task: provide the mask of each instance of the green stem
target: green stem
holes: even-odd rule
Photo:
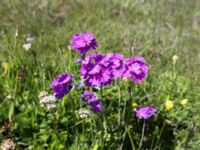
[[[16,75],[16,79],[15,77],[16,81],[14,91],[14,100],[16,100],[16,97],[18,85],[18,80]]]
[[[17,39],[18,33],[18,25],[16,25],[16,30],[14,38],[14,42],[13,49],[15,53],[16,50]]]
[[[121,149],[119,150],[123,149],[124,144],[126,136],[126,127],[124,133],[122,137],[122,142],[119,149]]]
[[[131,142],[132,150],[135,150],[135,146],[134,145],[133,140],[130,133],[130,129],[129,128],[128,130],[126,126],[126,131],[128,134],[129,138]]]
[[[55,113],[55,110],[51,109],[53,110],[50,110],[53,115],[54,120],[53,125],[55,131],[58,135],[58,120]]]
[[[76,118],[76,114],[75,107],[74,100],[69,92],[70,100],[70,102],[73,113],[73,117]],[[79,135],[78,132],[77,128],[75,128],[75,132],[73,127],[73,132],[77,133],[75,134],[78,135]]]
[[[146,122],[144,121],[143,123],[142,134],[139,146],[139,149],[137,150],[140,150],[141,149],[144,138],[144,135]]]
[[[129,124],[128,123],[128,122],[130,119],[131,114],[131,110],[130,106],[132,98],[132,81],[129,81],[128,91],[129,93],[129,99],[127,104],[127,100],[126,103],[126,109],[127,107],[126,114],[125,123]]]
[[[154,150],[155,149],[156,149],[158,143],[163,132],[164,128],[166,124],[166,122],[164,122],[162,127],[158,138],[156,142]]]
[[[61,59],[60,59],[65,70],[66,73],[67,71],[67,70],[64,59],[64,54],[62,54],[62,52],[61,48],[58,48],[58,50],[60,54],[61,58],[60,56]],[[70,72],[71,62],[71,54],[72,53],[68,52],[69,56],[68,58],[70,59],[69,62],[69,67],[68,71]]]
[[[104,133],[103,128],[103,113],[101,112],[100,116],[101,114],[101,125],[102,137],[101,135],[102,138],[101,139],[103,143],[103,131]],[[103,103],[103,95],[102,84],[100,87],[100,99],[102,103],[102,107],[104,110]]]
[[[155,134],[154,133],[153,138],[151,144],[150,150],[152,150],[155,138]]]
[[[118,85],[118,98],[119,96],[118,103],[118,125],[120,125],[121,121],[121,111],[120,107],[121,101],[121,89],[119,83],[117,81]]]

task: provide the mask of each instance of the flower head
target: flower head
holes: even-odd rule
[[[78,113],[81,119],[83,119],[88,118],[91,114],[90,110],[82,108],[82,109],[79,110]]]
[[[171,110],[173,107],[173,102],[171,100],[167,100],[165,103],[165,106],[166,110]]]
[[[31,34],[27,34],[26,36],[26,40],[27,42],[31,42],[35,39],[34,38]]]
[[[16,149],[16,145],[11,139],[7,139],[3,141],[1,145],[1,149],[4,150],[15,150]]]
[[[31,43],[25,43],[27,44],[23,44],[22,46],[24,50],[28,51],[31,47]]]
[[[111,83],[112,81],[111,71],[110,71],[108,67],[103,66],[101,61],[103,60],[104,56],[100,54],[92,54],[83,61],[81,66],[80,73],[82,77],[85,81],[87,85],[88,86],[93,87],[97,87],[107,85]]]
[[[53,80],[50,86],[50,88],[54,90],[54,96],[59,99],[61,99],[71,90],[72,86],[72,81],[74,77],[73,76],[66,73],[64,74],[62,74],[58,76],[55,80]]]
[[[106,68],[108,68],[109,72],[110,72],[111,76],[113,79],[117,79],[121,77],[125,69],[123,62],[123,60],[124,56],[122,54],[116,53],[116,54],[109,52],[111,53],[107,53],[101,62],[101,65]]]
[[[37,96],[41,99],[47,96],[49,94],[45,91],[40,91],[39,95]]]
[[[135,108],[139,105],[137,103],[133,102],[132,105],[133,108]]]
[[[97,113],[102,111],[102,103],[99,101],[97,101],[96,106],[95,104],[92,108],[93,112]]]
[[[179,57],[176,55],[175,54],[172,58],[173,64],[175,65],[176,64]]]
[[[50,110],[57,108],[56,107],[56,105],[51,103],[49,104],[47,104],[47,109]]]
[[[84,94],[80,96],[82,97],[80,98],[84,98],[86,100],[85,104],[88,105],[90,105],[92,108],[93,112],[98,113],[96,112],[101,112],[102,110],[102,105],[101,101],[97,98],[96,94],[93,93],[89,91],[84,91]]]
[[[183,106],[187,104],[188,100],[189,99],[183,99],[180,103],[182,104],[180,105],[184,105]]]
[[[155,115],[157,111],[158,110],[151,106],[144,106],[146,107],[142,107],[136,110],[136,114],[137,118],[141,119],[145,119],[146,120]]]
[[[73,49],[82,52],[80,53],[84,55],[87,54],[89,50],[96,50],[97,46],[97,45],[94,35],[90,33],[86,32],[85,32],[81,34],[74,34],[71,41],[70,42],[71,45]]]
[[[91,92],[86,90],[87,91],[83,91],[85,92],[81,95],[81,98],[88,99],[92,99],[92,98],[97,96],[95,94]]]
[[[148,67],[145,63],[145,62],[144,58],[139,56],[134,56],[136,57],[130,58],[125,60],[124,65],[125,63],[125,68],[126,68],[124,72],[123,77],[125,79],[131,78],[134,82],[142,82],[146,77],[148,73],[149,68]]]
[[[39,95],[40,102],[39,102],[42,108],[43,107],[47,107],[48,110],[56,108],[56,105],[54,104],[56,101],[57,100],[55,96],[53,95],[47,95],[49,94],[45,91],[41,91]]]

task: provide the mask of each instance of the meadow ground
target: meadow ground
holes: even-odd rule
[[[146,138],[143,142],[143,149],[155,147],[155,149],[191,149],[198,150],[200,146],[200,112],[199,108],[200,104],[200,0],[59,0],[0,0],[0,60],[1,66],[0,75],[0,123],[1,121],[0,137],[1,141],[10,138],[14,141],[19,149],[44,149],[64,149],[64,147],[70,149],[133,149],[138,147],[140,139],[142,127],[142,122],[135,123],[129,122],[125,128],[123,124],[115,127],[115,116],[117,119],[118,111],[114,107],[118,108],[117,103],[113,102],[119,93],[117,85],[110,89],[105,89],[105,101],[108,108],[108,118],[113,129],[108,131],[104,134],[95,127],[87,124],[93,124],[92,119],[84,124],[78,118],[74,119],[71,111],[67,113],[68,106],[62,112],[56,111],[61,116],[49,115],[40,108],[38,95],[40,91],[45,90],[51,93],[49,86],[52,80],[59,74],[67,71],[73,74],[78,74],[79,68],[74,61],[80,56],[77,52],[73,52],[67,48],[70,40],[73,34],[87,31],[95,34],[99,47],[97,52],[105,54],[110,51],[115,52],[119,52],[128,57],[135,55],[139,55],[144,57],[150,69],[149,74],[145,82],[139,85],[134,85],[132,100],[143,105],[150,104],[156,106],[159,111],[157,118],[152,121],[147,128]],[[166,112],[165,108],[165,103],[168,98],[173,102],[174,107]],[[122,85],[121,89],[122,101],[126,101],[127,90],[125,90],[126,85]],[[69,96],[61,102],[63,107],[68,104]],[[76,98],[75,103],[79,104],[78,95],[75,91],[72,95]],[[181,106],[180,102],[184,99],[188,99],[187,104]],[[179,56],[175,65],[172,59],[174,55]],[[31,48],[23,48],[23,44],[31,43]],[[159,134],[162,129],[163,121],[167,124],[164,129],[163,133]],[[123,131],[128,131],[125,139],[117,137],[123,136]],[[33,41],[27,41],[27,36],[35,38]],[[71,126],[80,126],[81,129],[75,129]],[[101,138],[102,134],[106,140],[102,143]],[[54,123],[56,117],[59,121]],[[156,139],[152,143],[152,137]],[[80,109],[79,105],[74,108]],[[96,115],[94,118],[98,120]]]

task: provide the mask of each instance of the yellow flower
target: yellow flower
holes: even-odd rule
[[[137,103],[133,102],[132,105],[133,109],[134,108],[138,106]]]
[[[180,105],[184,105],[183,106],[187,104],[188,100],[189,99],[183,99],[180,103],[182,104]]]
[[[4,62],[3,64],[2,62],[2,66],[4,70],[3,75],[5,76],[8,72],[9,68],[9,64]]]
[[[175,65],[179,57],[176,55],[175,55],[172,57],[173,63]]]
[[[169,110],[173,108],[173,102],[171,100],[167,100],[165,103],[165,106],[166,110]]]

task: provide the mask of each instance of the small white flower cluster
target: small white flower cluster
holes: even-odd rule
[[[15,150],[16,148],[16,144],[10,139],[6,139],[5,141],[4,139],[1,145],[1,149],[4,150]]]
[[[49,94],[45,91],[41,91],[39,94],[40,102],[41,107],[42,107],[46,106],[48,110],[56,108],[56,105],[54,104],[56,101],[57,100],[55,96],[51,95],[47,95]]]
[[[22,46],[24,50],[28,51],[31,47],[31,43],[25,43],[27,44],[23,44]]]
[[[31,43],[34,39],[31,34],[28,34],[26,37],[26,42],[28,42],[22,45],[22,46],[24,50],[28,51],[31,47],[32,44]]]
[[[91,114],[91,112],[87,109],[81,108],[83,109],[80,109],[78,113],[80,118],[83,119],[88,118]]]

